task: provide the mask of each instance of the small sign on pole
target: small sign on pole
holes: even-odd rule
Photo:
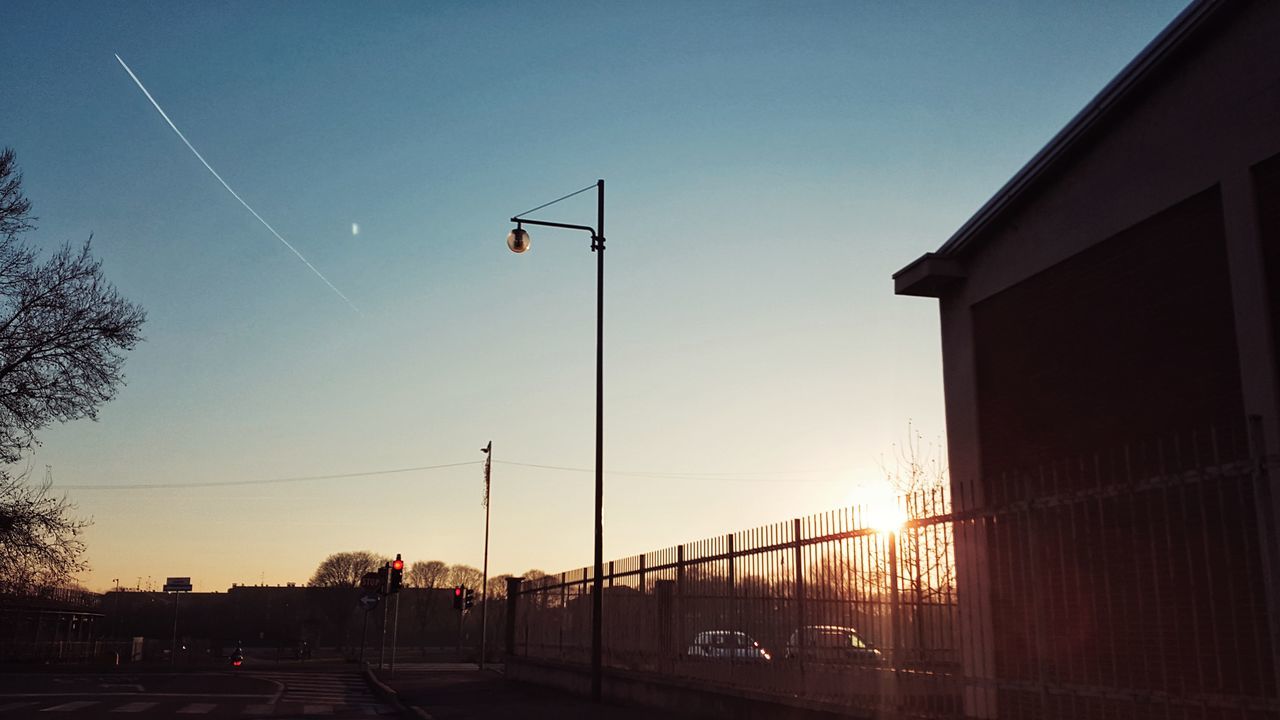
[[[385,575],[381,572],[368,572],[363,575],[361,580],[360,587],[363,590],[374,593],[382,593],[385,589]]]
[[[192,592],[192,588],[191,577],[168,577],[163,587],[163,592]]]

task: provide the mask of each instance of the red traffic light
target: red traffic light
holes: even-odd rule
[[[460,585],[454,588],[454,594],[456,598],[461,597],[463,593],[463,589]]]
[[[404,561],[398,558],[392,562],[392,566],[393,570],[403,570],[404,566]]]

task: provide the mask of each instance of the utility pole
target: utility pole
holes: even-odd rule
[[[481,604],[482,602],[482,624],[481,643],[478,666],[480,670],[484,670],[487,650],[487,612],[488,608],[487,597],[487,578],[490,520],[490,487],[492,451],[492,444],[490,440],[485,447],[481,449],[486,455],[484,470],[484,488],[483,505],[485,509],[485,536]]]
[[[119,578],[113,579],[115,586],[114,616],[112,626],[112,635],[114,639],[118,640],[120,631],[120,591]]]

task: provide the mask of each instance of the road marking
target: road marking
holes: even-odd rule
[[[103,683],[97,686],[104,689],[119,688],[133,689],[137,692],[144,692],[145,688],[140,684],[125,684]]]
[[[156,702],[149,702],[135,701],[115,708],[110,712],[131,713],[142,712],[158,705]]]
[[[74,701],[42,709],[41,712],[68,712],[77,710],[94,705],[98,704],[98,701]]]
[[[394,672],[476,672],[480,670],[477,663],[425,663],[398,663]],[[499,667],[490,662],[486,667],[496,671],[500,671]]]
[[[203,714],[211,712],[216,707],[216,703],[191,703],[176,711],[181,714]]]
[[[333,712],[333,706],[325,704],[327,705],[304,705],[303,710],[303,715],[331,715]]]

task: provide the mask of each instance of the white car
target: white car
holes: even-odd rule
[[[870,645],[853,628],[827,625],[820,626],[807,626],[794,631],[787,642],[786,657],[827,662],[880,662],[883,658],[881,652]]]
[[[697,657],[754,661],[767,661],[772,659],[771,654],[756,641],[744,632],[724,630],[701,631],[695,636],[687,650],[687,656]]]

